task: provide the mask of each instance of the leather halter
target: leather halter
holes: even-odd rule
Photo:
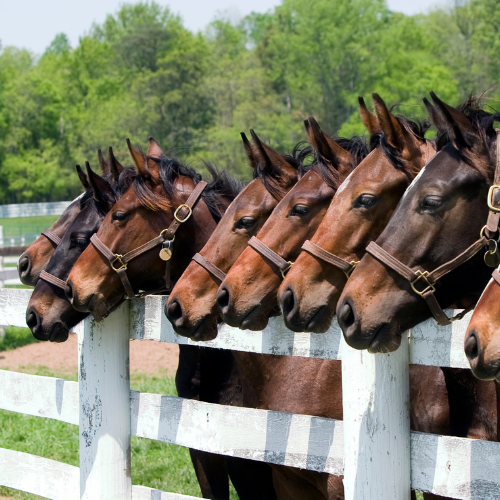
[[[280,270],[282,278],[284,279],[287,272],[288,272],[294,263],[290,261],[287,261],[254,236],[252,236],[247,244],[251,247],[264,258],[270,261]]]
[[[49,273],[44,270],[42,270],[39,276],[39,278],[63,290],[65,289],[66,283],[66,282]]]
[[[409,281],[413,291],[424,299],[438,324],[442,326],[447,325],[456,320],[461,319],[468,312],[473,309],[475,305],[471,306],[452,318],[448,318],[439,304],[434,294],[436,281],[469,260],[474,256],[484,247],[489,247],[488,253],[494,253],[498,252],[497,241],[493,236],[499,231],[500,213],[500,207],[494,206],[494,190],[500,190],[500,130],[497,129],[496,150],[497,155],[493,185],[489,189],[487,200],[489,211],[487,223],[482,229],[479,238],[463,252],[453,259],[443,264],[431,272],[424,270],[413,270],[401,262],[372,240],[365,251]],[[493,277],[497,279],[494,272]]]
[[[213,278],[220,283],[225,280],[226,274],[212,263],[209,261],[199,253],[197,253],[193,256],[192,260],[205,269]]]
[[[315,257],[340,269],[344,272],[348,279],[359,262],[360,261],[354,260],[349,262],[325,250],[309,240],[306,240],[301,248],[307,252]]]
[[[348,279],[360,261],[356,260],[347,261],[328,251],[322,248],[310,240],[306,240],[301,248],[310,254],[319,259],[338,268],[343,271]],[[428,163],[430,150],[431,142],[427,140],[424,160],[424,164]],[[367,157],[371,155],[376,150],[372,150]]]
[[[57,247],[61,242],[62,241],[60,237],[59,237],[54,233],[48,229],[41,231],[41,235],[45,236],[49,241],[50,241]]]
[[[94,234],[90,240],[95,249],[108,260],[111,269],[117,273],[122,283],[126,293],[126,298],[141,297],[145,295],[170,290],[171,286],[170,272],[171,256],[166,261],[165,282],[165,286],[156,290],[135,294],[128,278],[127,273],[127,266],[130,261],[151,249],[156,247],[162,244],[162,250],[165,249],[172,252],[172,247],[177,229],[191,217],[194,208],[207,184],[205,181],[200,181],[190,195],[185,203],[180,205],[174,212],[174,219],[168,228],[163,230],[158,236],[124,255],[114,253]]]

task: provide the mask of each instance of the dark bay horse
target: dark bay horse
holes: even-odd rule
[[[66,279],[73,265],[84,250],[90,243],[90,238],[99,228],[105,215],[111,208],[120,195],[126,190],[133,180],[135,173],[132,168],[124,168],[120,165],[114,176],[106,176],[109,180],[94,173],[87,162],[88,180],[90,187],[80,200],[80,208],[79,212],[67,229],[46,267],[41,274],[29,302],[26,315],[26,321],[34,336],[40,340],[48,340],[56,342],[64,342],[68,337],[69,331],[88,315],[75,310],[66,297],[64,292]]]
[[[435,144],[424,137],[429,124],[420,125],[405,118],[394,116],[376,93],[373,97],[376,114],[371,114],[360,97],[360,116],[371,137],[372,152],[353,172],[339,188],[315,234],[301,252],[280,287],[278,295],[286,326],[295,331],[325,332],[331,324],[339,297],[354,266],[362,257],[369,242],[377,238],[389,220],[405,190],[424,165],[435,153]],[[332,255],[323,256],[327,252]]]
[[[108,246],[112,244],[102,235],[104,230],[117,230],[112,248],[116,245],[124,255],[131,246],[139,246],[166,227],[171,227],[173,220],[181,220],[174,244],[163,246],[156,243],[127,268],[128,280],[133,292],[147,293],[168,288],[165,271],[157,270],[166,264],[159,256],[159,250],[167,249],[172,252],[169,256],[174,263],[170,273],[172,281],[176,280],[193,254],[204,242],[241,186],[223,173],[214,172],[213,181],[201,191],[197,186],[204,186],[199,175],[175,160],[162,156],[160,160],[144,155],[130,146],[138,174],[131,187],[113,207],[97,234],[101,242]],[[189,346],[180,346],[179,367],[176,376],[176,385],[179,396],[215,403],[239,405],[241,396],[239,377],[229,352]],[[195,450],[190,450],[192,460],[204,498],[229,499],[228,473],[241,499],[262,498],[272,500],[275,496],[270,470],[266,464],[221,456]],[[98,285],[92,273],[100,273],[111,264],[98,253],[87,271],[80,260],[86,256],[84,252],[69,275],[70,291],[76,286],[71,276],[90,278],[90,285]],[[114,285],[119,289],[114,293],[108,286],[113,302],[110,310],[120,304],[127,292],[121,280],[115,280]],[[200,192],[201,196],[188,213],[179,213],[179,207],[186,207],[193,192]],[[100,313],[93,310],[94,315],[99,318],[110,312]],[[92,256],[93,247],[88,247],[86,251]],[[74,272],[77,265],[81,271]]]
[[[309,138],[317,153],[314,167],[308,171],[279,203],[261,229],[234,263],[217,292],[217,301],[224,321],[231,326],[254,330],[262,330],[267,324],[270,316],[277,307],[276,293],[286,272],[296,258],[304,241],[313,235],[324,215],[338,187],[367,154],[367,148],[362,139],[358,138],[332,140],[323,134],[314,118],[309,118]]]
[[[236,198],[222,218],[216,229],[200,252],[202,260],[198,259],[190,264],[172,291],[164,311],[177,333],[198,340],[208,340],[217,336],[217,323],[220,318],[215,296],[224,275],[248,244],[248,240],[258,232],[278,203],[306,172],[308,168],[303,163],[310,151],[307,147],[292,155],[284,156],[278,154],[260,140],[252,130],[252,144],[243,136],[245,147],[254,169],[254,178]],[[215,266],[220,272],[217,277],[209,266]]]
[[[488,281],[491,271],[483,261],[487,239],[481,229],[486,222],[488,214],[487,193],[493,179],[495,135],[493,124],[500,116],[488,113],[470,101],[459,110],[449,107],[433,94],[434,107],[427,103],[435,123],[441,133],[439,152],[426,166],[408,189],[390,221],[376,242],[377,246],[363,257],[347,282],[337,308],[338,320],[348,344],[355,348],[378,352],[394,351],[399,346],[401,333],[433,315],[441,321],[440,308],[452,306],[466,308],[475,303]],[[495,390],[493,384],[477,382],[468,370],[442,369],[445,375],[449,394],[452,435],[497,440]],[[393,268],[395,260],[404,263],[396,269],[416,269],[412,283]],[[427,292],[435,295],[438,306],[432,310],[423,296]],[[423,271],[446,270],[437,283]]]
[[[64,211],[58,219],[49,229],[44,230],[39,238],[27,248],[27,250],[19,257],[18,268],[19,276],[22,283],[29,286],[35,286],[38,280],[40,274],[45,268],[64,234],[80,211],[82,194],[77,197]],[[111,148],[109,148],[109,160],[105,161],[100,149],[98,152],[98,158],[104,178],[107,180],[111,180],[116,177],[123,168],[115,157]],[[88,179],[83,171],[79,168],[78,173],[81,182],[85,190],[90,189]]]

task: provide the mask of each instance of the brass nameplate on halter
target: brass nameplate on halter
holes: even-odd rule
[[[159,256],[161,260],[166,261],[170,260],[172,256],[172,251],[171,247],[173,242],[173,240],[167,240],[162,244],[162,248],[159,253]]]
[[[500,264],[500,257],[498,253],[498,246],[496,240],[488,240],[488,249],[484,256],[484,261],[487,266],[493,268],[497,268]]]

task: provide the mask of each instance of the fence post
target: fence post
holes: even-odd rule
[[[127,301],[110,316],[98,324],[91,318],[86,318],[82,334],[79,337],[79,392],[80,404],[79,421],[80,479],[80,500],[131,500],[130,424],[129,336],[129,302]]]
[[[394,499],[401,500],[410,499],[410,430],[409,407],[409,351],[407,334],[405,333],[398,351],[388,354],[374,354],[349,348],[342,337],[342,374],[343,396],[344,445],[345,460],[344,479],[345,500],[381,500]]]
[[[4,339],[5,337],[5,329],[2,325],[0,328],[0,340]],[[0,225],[0,246],[3,246],[3,226]],[[0,255],[0,270],[1,272],[4,268],[4,257]],[[0,280],[0,288],[4,288],[5,284],[3,280]]]

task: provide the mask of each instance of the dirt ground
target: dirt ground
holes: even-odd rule
[[[78,352],[77,335],[71,334],[66,342],[58,344],[47,342],[43,342],[32,344],[9,351],[0,352],[0,368],[5,368],[16,370],[23,366],[44,366],[57,372],[71,373],[77,371],[78,361]],[[152,341],[144,341],[132,340],[130,344],[130,372],[155,373],[159,368],[171,370],[173,375],[178,365],[178,345]]]

